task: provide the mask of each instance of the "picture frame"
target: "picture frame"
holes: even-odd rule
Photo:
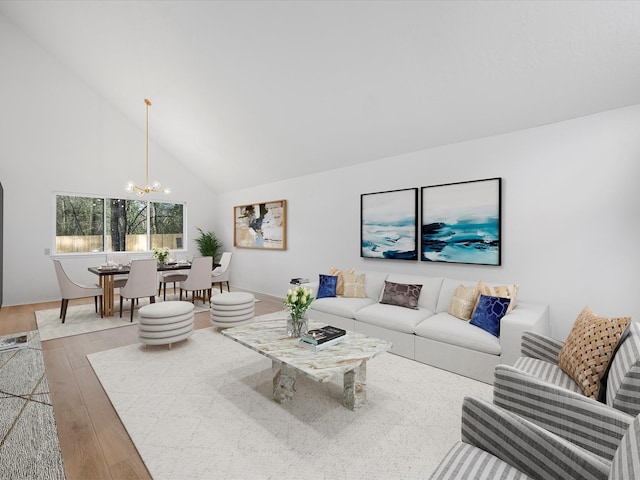
[[[361,221],[360,256],[366,258],[374,258],[412,260],[418,260],[418,188],[407,188],[398,190],[361,194]]]
[[[500,266],[501,260],[501,177],[487,179],[421,187],[421,261],[473,264]]]
[[[234,247],[276,250],[286,250],[286,200],[275,200],[266,202],[256,203],[234,206]]]

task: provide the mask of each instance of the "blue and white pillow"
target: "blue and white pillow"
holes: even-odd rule
[[[497,297],[481,295],[475,310],[470,321],[471,324],[476,326],[499,338],[500,334],[500,319],[506,315],[510,302],[510,298]]]
[[[334,276],[321,274],[319,276],[319,287],[316,299],[332,297],[336,297],[336,291],[338,276]]]

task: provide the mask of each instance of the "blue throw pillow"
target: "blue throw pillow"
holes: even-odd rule
[[[334,276],[319,274],[319,287],[316,299],[331,297],[336,297],[336,289],[338,277]]]
[[[499,338],[500,334],[500,320],[506,314],[510,302],[509,298],[487,296],[481,295],[476,308],[471,319],[470,323],[478,327]]]

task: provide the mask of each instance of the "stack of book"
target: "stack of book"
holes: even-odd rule
[[[15,350],[27,347],[27,335],[21,335],[17,336],[7,337],[0,340],[0,352],[3,352]]]
[[[346,330],[331,326],[326,326],[321,328],[309,330],[308,332],[301,335],[300,341],[300,345],[308,349],[315,351],[323,350],[343,341],[346,339]]]

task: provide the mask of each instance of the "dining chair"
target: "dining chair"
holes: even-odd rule
[[[230,293],[229,283],[230,269],[230,265],[232,254],[232,252],[224,252],[221,257],[220,262],[220,266],[216,267],[211,273],[212,287],[216,284],[220,284],[220,292],[222,293],[222,283],[226,281],[227,289]]]
[[[124,286],[120,288],[120,317],[122,317],[123,301],[125,298],[131,300],[130,320],[132,323],[133,317],[133,313],[135,300],[140,298],[149,297],[151,303],[155,303],[157,270],[157,261],[153,258],[148,259],[132,260],[128,280]]]
[[[163,300],[166,300],[166,287],[167,283],[173,283],[174,293],[175,295],[176,291],[176,283],[185,281],[187,279],[188,275],[187,271],[183,270],[179,270],[175,271],[164,271],[158,272],[158,296],[163,290]]]
[[[106,255],[107,263],[112,262],[117,265],[129,265],[130,261],[129,255],[125,253],[121,252],[113,252]],[[123,287],[126,283],[128,279],[128,275],[114,275],[114,288],[119,288]]]
[[[86,286],[75,283],[67,275],[59,260],[55,259],[53,261],[62,299],[61,304],[60,317],[63,324],[65,322],[68,304],[70,299],[94,297],[94,301],[96,312],[98,311],[98,302],[100,305],[100,312],[101,318],[103,317],[102,298],[103,292],[102,288],[94,286]]]
[[[192,262],[191,268],[185,281],[180,282],[180,300],[182,300],[182,294],[185,290],[188,301],[188,292],[192,291],[192,302],[195,303],[196,292],[202,292],[203,303],[207,302],[206,301],[207,292],[210,300],[212,287],[211,280],[211,275],[213,264],[213,257],[209,256],[203,257],[195,257]]]

